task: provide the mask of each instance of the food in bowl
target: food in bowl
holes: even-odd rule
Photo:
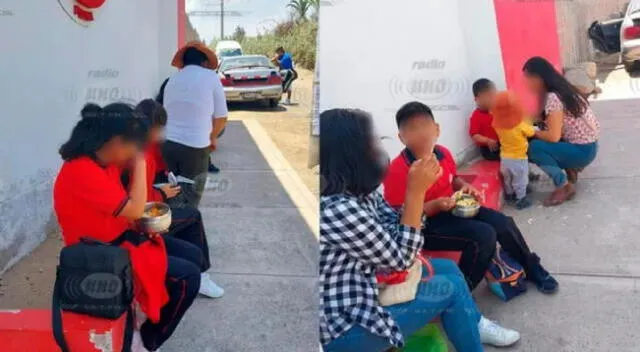
[[[143,216],[144,217],[148,218],[157,217],[163,215],[167,213],[167,209],[162,208],[162,207],[155,203],[151,203],[153,204],[147,209],[145,209]]]
[[[141,230],[150,233],[162,233],[167,231],[171,225],[172,217],[170,207],[166,204],[158,202],[151,202],[146,204],[142,218],[138,222]]]
[[[476,216],[480,208],[480,203],[473,195],[467,194],[460,191],[454,193],[453,198],[455,201],[455,206],[452,212],[455,215],[459,217],[468,218]]]

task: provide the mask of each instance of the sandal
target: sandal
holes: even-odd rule
[[[544,206],[550,207],[551,206],[556,206],[561,204],[568,200],[574,199],[576,192],[575,188],[572,183],[568,183],[562,187],[555,190],[544,202]]]
[[[580,168],[581,169],[565,169],[566,175],[567,173],[567,178],[569,183],[576,184],[578,179],[578,174],[584,170]]]

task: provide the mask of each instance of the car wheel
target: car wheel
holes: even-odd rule
[[[279,100],[277,99],[269,99],[269,105],[271,108],[275,108],[279,106]]]

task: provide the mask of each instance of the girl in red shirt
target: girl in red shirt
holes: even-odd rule
[[[172,214],[172,224],[167,235],[187,242],[199,248],[202,253],[202,262],[196,263],[201,271],[201,280],[199,293],[210,298],[221,298],[225,291],[213,281],[206,272],[210,267],[209,247],[201,213],[198,209],[190,206],[185,202],[180,200],[178,196],[182,190],[179,186],[174,186],[166,184],[158,189],[154,187],[156,176],[162,171],[167,171],[159,149],[167,119],[167,114],[162,105],[152,99],[145,99],[136,106],[136,110],[144,115],[150,128],[148,140],[145,149],[145,157],[147,164],[147,190],[149,198],[155,201],[165,202],[170,205]]]
[[[77,243],[83,236],[110,243],[116,241],[129,251],[133,269],[136,299],[149,319],[141,325],[140,334],[134,335],[134,343],[141,341],[147,350],[154,351],[168,339],[197,294],[200,283],[200,269],[192,262],[200,260],[201,252],[183,252],[181,257],[167,256],[165,245],[177,239],[164,239],[160,236],[142,233],[135,230],[134,222],[142,217],[147,200],[146,183],[146,162],[139,149],[144,143],[148,129],[145,121],[127,104],[115,103],[102,108],[94,104],[87,104],[81,112],[82,118],[74,128],[69,140],[60,148],[59,152],[64,162],[55,181],[53,192],[54,207],[66,246]],[[120,181],[121,169],[133,160],[130,191],[126,191]]]

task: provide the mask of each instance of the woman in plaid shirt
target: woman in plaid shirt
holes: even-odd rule
[[[517,332],[503,328],[481,316],[471,296],[464,278],[455,263],[448,260],[438,259],[431,261],[436,275],[418,284],[416,298],[412,301],[383,308],[379,305],[376,272],[383,270],[402,271],[410,267],[423,243],[421,232],[424,193],[441,174],[440,167],[436,159],[419,159],[411,165],[403,212],[399,215],[391,208],[377,191],[385,174],[388,158],[375,137],[371,117],[361,110],[336,109],[323,112],[320,117],[321,139],[320,143],[322,192],[321,202],[319,279],[320,283],[320,338],[326,352],[381,352],[393,347],[403,347],[405,337],[419,330],[435,317],[440,315],[447,335],[458,351],[470,352],[483,351],[482,343],[486,342],[506,346],[520,339]],[[423,270],[423,278],[429,274]]]

